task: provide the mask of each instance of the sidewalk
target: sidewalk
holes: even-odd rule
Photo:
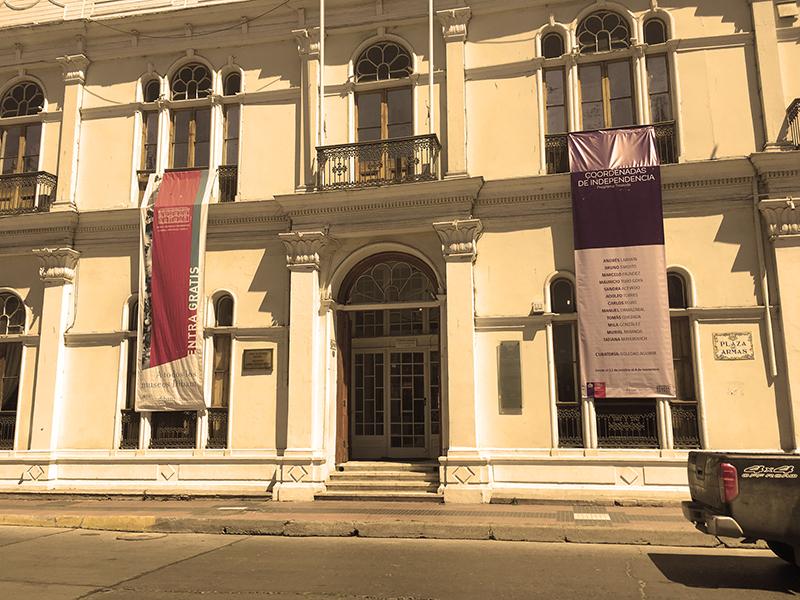
[[[322,501],[311,503],[280,503],[262,499],[243,499],[199,498],[191,500],[124,498],[14,496],[0,496],[0,525],[55,527],[144,532],[232,534],[291,536],[353,536],[377,538],[424,538],[651,545],[690,547],[766,547],[715,538],[698,532],[683,517],[678,506],[649,507],[584,506],[568,504],[484,505],[464,505],[353,501]]]

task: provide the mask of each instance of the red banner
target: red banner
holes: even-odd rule
[[[139,349],[136,410],[202,410],[205,406],[203,388],[202,284],[207,200],[209,192],[208,170],[166,172],[159,183],[151,183],[142,206],[142,239],[140,256]]]

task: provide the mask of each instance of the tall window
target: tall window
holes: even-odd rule
[[[138,301],[134,300],[129,305],[126,346],[127,358],[126,356],[125,405],[121,412],[121,426],[120,449],[135,449],[139,447],[140,414],[135,409],[137,370],[137,349],[138,317],[139,308]]]
[[[210,159],[211,119],[211,107],[198,107],[176,108],[171,114],[171,129],[170,168],[185,168],[208,167]],[[209,97],[212,91],[212,80],[210,71],[203,65],[195,63],[180,68],[173,76],[170,83],[172,101],[188,101]]]
[[[551,310],[558,318],[553,321],[552,328],[553,350],[556,384],[556,404],[559,440],[559,447],[583,447],[582,419],[579,377],[575,291],[572,281],[566,278],[556,278],[550,285],[550,296]]]
[[[631,125],[635,124],[636,118],[633,97],[633,81],[631,59],[625,58],[624,60],[596,62],[579,66],[582,126],[582,130],[588,130]],[[616,13],[608,11],[598,11],[585,18],[578,26],[577,39],[580,54],[592,54],[605,53],[629,48],[631,41],[629,26],[624,18]]]
[[[209,410],[208,437],[207,448],[227,448],[228,413],[230,398],[231,358],[232,336],[231,331],[217,331],[213,336],[213,365],[211,406]],[[226,293],[217,299],[214,306],[215,314],[215,327],[220,328],[233,327],[233,313],[234,305],[233,298]]]
[[[669,305],[673,314],[670,319],[672,342],[673,363],[676,388],[676,400],[671,403],[674,446],[679,449],[698,448],[700,444],[697,402],[695,391],[695,383],[690,320],[688,316],[679,313],[689,307],[685,280],[679,273],[671,272],[667,276]]]
[[[22,352],[22,342],[14,338],[25,333],[25,310],[23,302],[17,295],[10,293],[0,293],[0,335],[7,336],[0,343],[0,450],[13,450],[19,392],[20,375]]]
[[[413,135],[412,91],[410,86],[393,87],[375,91],[361,92],[356,95],[357,121],[357,141],[371,141],[409,136]],[[379,42],[362,51],[355,64],[355,83],[393,81],[406,79],[412,74],[412,61],[410,53],[396,42]]]
[[[159,130],[159,112],[155,102],[160,98],[160,80],[152,79],[143,84],[142,91],[145,108],[142,109],[141,159],[137,173],[140,193],[139,197],[140,203],[147,186],[149,175],[155,172],[157,167],[157,161]]]
[[[222,164],[219,171],[220,201],[225,202],[234,200],[237,193],[239,152],[240,120],[241,104],[225,102],[223,109],[223,151]],[[226,97],[234,96],[241,91],[241,73],[233,72],[226,76],[223,83],[223,92]]]
[[[0,160],[2,164],[2,174],[15,174],[33,172],[39,170],[39,158],[42,127],[40,122],[22,123],[0,127]],[[22,117],[33,116],[41,112],[44,106],[44,95],[41,88],[34,82],[27,81],[18,83],[9,89],[0,100],[0,118]]]

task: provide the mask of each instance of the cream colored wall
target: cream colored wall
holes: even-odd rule
[[[787,108],[792,101],[800,97],[800,69],[797,68],[800,63],[800,42],[796,39],[793,41],[779,41],[778,46],[781,64],[781,71],[783,87]]]
[[[286,345],[282,343],[268,342],[236,341],[233,347],[235,369],[233,373],[233,379],[230,414],[231,424],[231,438],[229,446],[234,450],[253,449],[274,449],[278,447],[278,395],[285,396]],[[249,349],[273,349],[273,371],[268,374],[244,374],[241,367],[243,352]]]
[[[551,444],[551,411],[548,387],[546,330],[532,328],[524,333],[514,331],[477,334],[475,347],[476,379],[476,423],[478,446],[485,448],[549,448]],[[522,378],[522,414],[501,414],[498,397],[498,348],[501,341],[520,341],[520,362]]]
[[[299,181],[297,171],[300,160],[298,152],[299,134],[297,125],[299,105],[297,100],[281,100],[272,102],[248,105],[244,106],[242,112],[242,129],[240,141],[239,190],[242,200],[265,199],[281,193],[293,193]]]
[[[42,312],[43,290],[41,281],[38,275],[39,262],[36,256],[27,253],[14,255],[4,255],[0,262],[0,288],[10,289],[22,298],[28,312],[27,325],[27,333],[38,334],[40,330],[40,319]]]
[[[59,448],[66,449],[112,449],[116,415],[117,389],[119,374],[119,345],[111,347],[105,346],[73,348],[68,349],[69,376],[61,417]]]
[[[126,207],[130,205],[131,199],[134,123],[133,116],[84,120],[81,131],[81,142],[79,152],[79,172],[76,202],[81,210],[91,210]]]
[[[89,249],[83,249],[76,280],[77,308],[74,324],[70,331],[76,333],[105,332],[121,331],[123,327],[123,310],[134,290],[138,288],[138,249],[132,244],[122,248],[119,254],[110,256],[105,252]]]
[[[700,329],[700,351],[703,361],[704,410],[709,436],[707,446],[711,448],[730,449],[768,449],[777,450],[781,448],[778,421],[778,404],[783,401],[776,394],[768,379],[768,364],[765,357],[765,340],[761,333],[761,325],[756,322],[704,323]],[[713,333],[751,332],[754,345],[755,360],[719,361],[714,359],[713,348]]]

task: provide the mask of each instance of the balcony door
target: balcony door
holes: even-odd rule
[[[363,179],[392,180],[405,178],[413,167],[413,144],[397,144],[378,143],[413,136],[413,110],[412,91],[410,87],[400,87],[357,93],[356,98],[356,124],[357,142],[377,142],[373,144],[364,144],[360,149],[357,157],[359,177]]]

